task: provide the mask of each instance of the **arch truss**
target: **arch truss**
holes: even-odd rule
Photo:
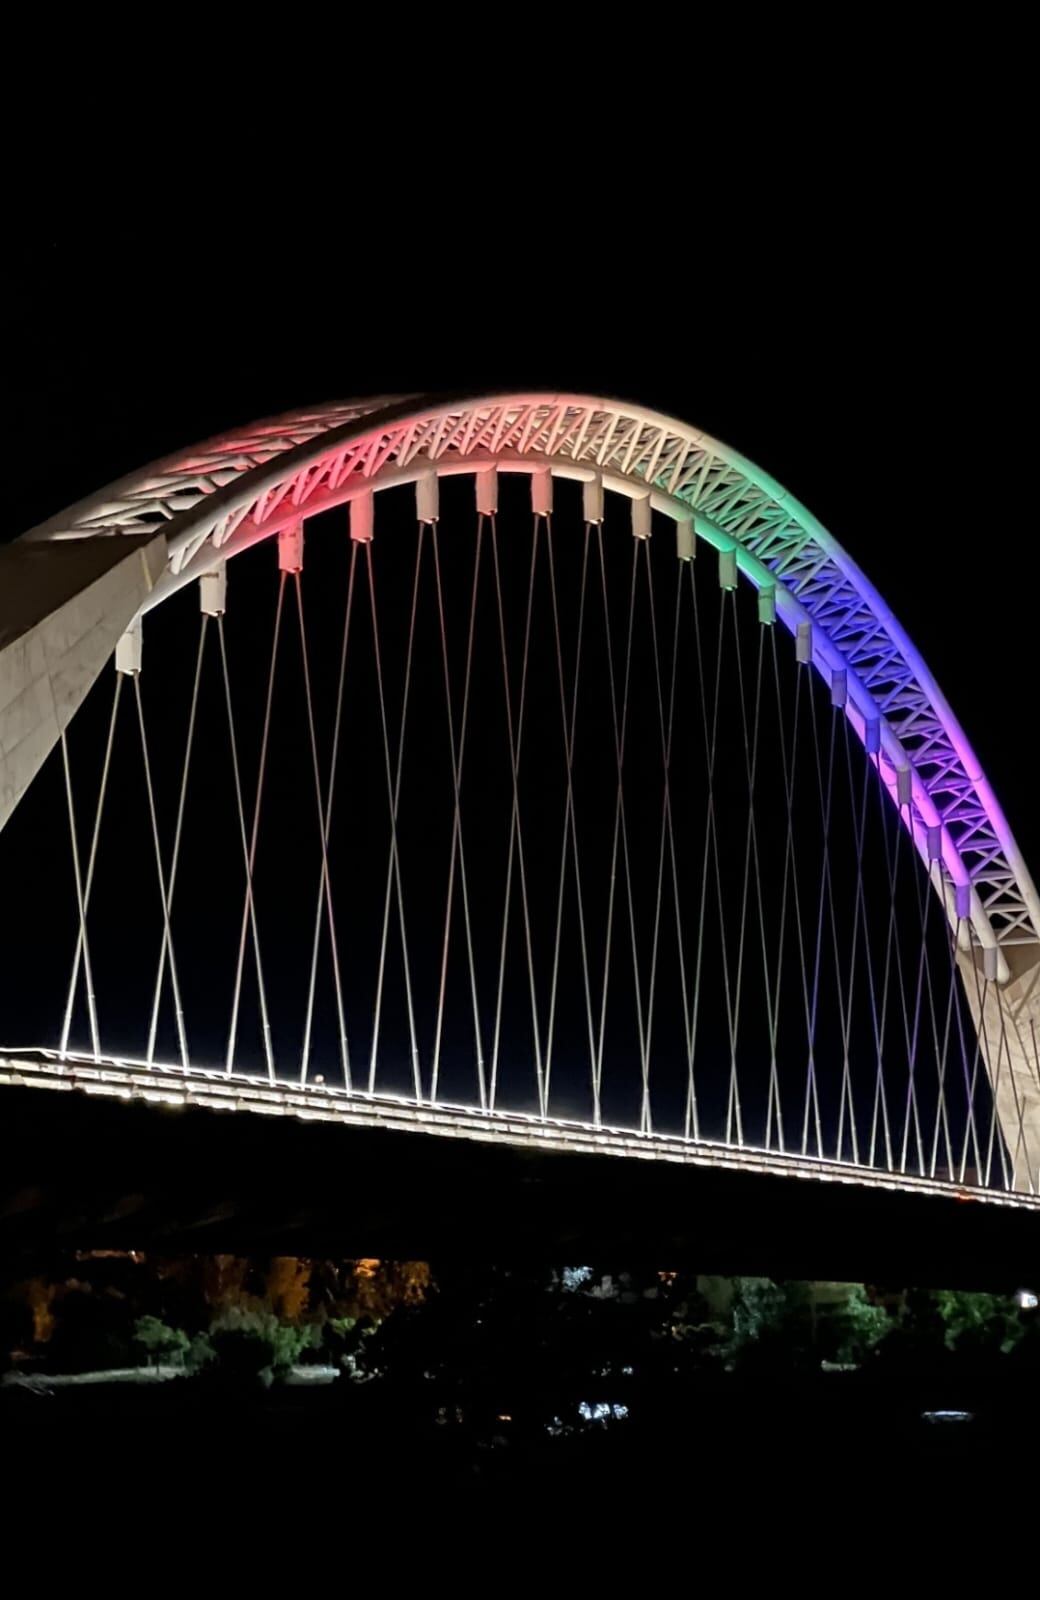
[[[649,491],[652,505],[681,521],[692,518],[696,533],[735,559],[760,588],[775,588],[779,615],[794,628],[810,626],[813,661],[845,704],[858,735],[881,753],[885,778],[925,859],[934,863],[952,922],[970,919],[979,943],[1007,976],[999,949],[1040,940],[1040,899],[997,801],[965,736],[922,658],[867,578],[814,517],[767,474],[702,432],[637,408],[571,395],[523,395],[450,402],[413,399],[333,405],[241,429],[135,475],[45,523],[24,537],[34,541],[165,534],[169,564],[148,602],[152,605],[190,578],[295,522],[363,495],[370,488],[441,473],[496,466],[587,478],[596,474],[629,496]]]

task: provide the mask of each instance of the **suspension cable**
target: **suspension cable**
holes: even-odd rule
[[[829,849],[830,845],[829,829],[833,779],[833,709],[830,718],[831,735],[826,783],[824,779],[816,695],[811,698],[813,743],[818,796],[821,816],[822,853],[813,974],[809,1050],[809,1068],[803,1118],[802,1155],[808,1154],[808,1132],[810,1109],[810,1087],[816,1137],[816,1156],[824,1156],[821,1116],[816,1072],[815,1043],[823,960],[823,939],[828,890],[831,886]],[[836,972],[836,982],[839,992],[839,1007],[843,1021],[844,1013],[841,1009],[840,978]]]
[[[282,571],[278,588],[251,837],[247,835],[223,616],[218,617],[218,632],[233,775],[245,873],[245,893],[226,1059],[226,1073],[230,1076],[234,1068],[241,989],[248,931],[252,930],[263,1041],[269,1081],[276,1081],[271,1033],[260,953],[253,879],[262,796],[268,750],[278,649],[282,617],[286,574]]]
[[[396,888],[411,1053],[413,1084],[416,1102],[421,1103],[423,1097],[401,878],[397,824],[403,764],[404,743],[409,699],[425,524],[418,523],[417,547],[395,774],[392,768],[386,710],[371,543],[365,546],[375,661],[391,829],[391,835],[369,1072],[368,1093],[374,1095],[392,891]]]
[[[918,1160],[917,1172],[921,1173],[925,1170],[922,1131],[916,1084],[916,1074],[924,973],[926,963],[928,914],[932,897],[930,893],[922,912],[921,933],[914,1004],[912,1010],[908,1051],[908,1082],[900,1160],[900,1171],[905,1173],[907,1169],[910,1124],[912,1119],[914,1129]],[[908,803],[906,810],[906,824],[911,840],[913,837],[913,820]]]
[[[630,581],[627,633],[622,682],[622,711],[618,718],[616,679],[607,587],[602,524],[597,531],[606,642],[608,677],[617,779],[617,788],[606,923],[602,994],[597,1052],[597,1108],[601,1100],[601,1093],[617,870],[618,846],[622,846],[622,862],[625,872],[630,922],[638,1033],[644,1100],[647,1094],[646,1044],[628,854],[627,830],[624,806],[623,769],[627,722],[638,559],[638,541],[633,540],[633,558]]]
[[[863,959],[867,970],[868,992],[875,1049],[877,1075],[882,1073],[883,1044],[879,1026],[879,1014],[865,892],[864,858],[872,765],[868,759],[863,762],[859,810],[855,802],[855,788],[848,718],[844,718],[845,761],[851,804],[856,857],[856,884],[850,960],[850,995],[848,1025],[851,1030],[853,986],[860,929],[863,936]],[[870,1147],[870,1165],[874,1163],[874,1145],[872,1139]],[[860,1159],[856,1145],[856,1160]]]
[[[689,1018],[676,854],[672,814],[670,771],[677,679],[678,643],[682,584],[678,573],[667,713],[664,702],[652,568],[647,541],[646,576],[655,673],[654,678],[662,754],[662,815],[652,949],[647,1006],[647,1060],[650,1060],[656,991],[666,843],[669,847],[675,915],[680,984],[682,999],[684,1038],[688,1037]],[[642,1125],[645,1132],[652,1128],[651,1105],[646,1094],[642,1111]]]
[[[699,611],[694,563],[689,562],[690,582],[693,605],[696,657],[706,761],[707,802],[700,888],[697,941],[689,1050],[689,1098],[686,1121],[687,1130],[695,1139],[700,1136],[695,1084],[695,1053],[700,1010],[701,975],[705,935],[709,865],[714,851],[717,881],[718,875],[718,843],[715,810],[715,775],[725,616],[724,595],[720,595],[719,620],[714,678],[712,715],[709,722]],[[724,990],[728,1022],[731,1014],[728,964],[723,927],[720,920],[720,936],[723,959]]]
[[[79,916],[79,945],[82,949],[87,992],[88,1011],[93,1053],[96,1062],[100,1057],[100,1047],[95,994],[86,925],[86,906],[80,865],[69,759],[65,730],[61,730],[61,741],[72,854]],[[73,1001],[73,995],[70,989],[69,1015]],[[63,1041],[63,1056],[65,1052],[65,1041]]]
[[[473,941],[461,822],[461,784],[467,732],[483,526],[482,516],[477,528],[463,693],[458,744],[455,739],[446,626],[437,531],[434,525],[432,537],[453,789],[454,806],[439,992],[431,1080],[430,1100],[435,1103],[437,1096],[456,866],[458,862],[469,973],[480,1109],[487,1110],[487,1091]]]
[[[186,1073],[190,1068],[183,1006],[176,966],[169,914],[169,900],[162,860],[162,853],[147,741],[139,674],[133,676],[135,700],[145,782],[159,890],[163,913],[164,942],[168,952],[171,985],[174,997],[175,1017],[182,1068]]]
[[[868,996],[876,1026],[876,1008],[874,1000],[869,931],[866,926],[864,901],[863,861],[870,769],[864,763],[858,808],[852,761],[848,716],[841,718],[842,726],[846,774],[855,848],[856,886],[853,898],[852,927],[850,945],[847,1006],[843,1030],[843,1059],[849,1062],[858,969],[857,960],[862,920],[864,933],[863,960],[868,976]],[[850,1073],[846,1085],[853,1156],[854,1163],[860,1165],[860,1148],[856,1123],[856,1111]],[[846,1095],[844,1091],[839,1117],[837,1152],[840,1160],[844,1144],[844,1122]]]
[[[888,914],[879,1023],[883,1054],[888,1026],[893,957],[905,1038],[908,1050],[909,1027],[898,925],[896,915],[898,878],[904,830],[898,817],[892,819],[888,793],[881,769],[881,754],[871,757],[878,780],[876,788],[880,810],[881,834],[885,856],[888,897]],[[869,1163],[873,1166],[877,1141],[879,1117],[885,1144],[887,1171],[896,1172],[892,1119],[889,1109],[883,1069],[883,1059],[879,1054],[872,1120]],[[894,829],[894,842],[889,841]]]
[[[798,738],[804,674],[800,669],[796,674],[790,750],[785,732],[778,652],[775,626],[771,631],[771,653],[777,713],[786,814],[786,829],[777,952],[776,981],[772,1016],[771,1063],[776,1061],[789,898],[793,898],[799,967],[807,1038],[810,1030],[810,1008],[801,902],[794,860],[794,798],[797,769]],[[777,1127],[780,1151],[785,1149],[779,1082],[779,1072],[777,1067],[776,1085]],[[767,1121],[767,1149],[772,1135],[771,1116]]]
[[[162,941],[149,1028],[146,1061],[150,1067],[153,1063],[159,1011],[169,941],[168,933],[180,850],[190,764],[193,744],[205,643],[207,635],[208,614],[203,613],[200,617],[199,637],[177,811],[173,846],[167,891]]]
[[[358,544],[352,541],[337,689],[333,732],[330,756],[328,787],[322,824],[323,854],[321,875],[317,895],[304,1036],[305,1045],[301,1067],[301,1082],[307,1083],[310,1032],[315,993],[320,936],[328,875],[327,856],[341,729],[346,667],[353,602]],[[349,1094],[353,1088],[346,1025],[340,1010],[340,1045],[345,1089]],[[338,952],[336,957],[338,977]]]
[[[513,792],[497,996],[489,1104],[493,1112],[496,1102],[506,955],[514,855],[517,861],[526,947],[534,1042],[537,1091],[540,1116],[546,1117],[545,1087],[533,959],[533,951],[519,802],[519,767],[526,701],[527,679],[538,544],[538,518],[534,524],[518,709],[514,727],[498,549],[496,516],[491,515],[491,538],[496,592]]]
[[[731,1144],[735,1127],[737,1145],[743,1145],[743,1120],[736,1061],[736,1041],[738,1022],[730,970],[729,948],[726,933],[725,902],[714,788],[713,782],[709,788],[709,830],[711,838],[719,938],[723,969],[723,983],[728,1041],[730,1046],[730,1073],[728,1085],[725,1141]],[[726,632],[726,618],[730,613],[726,603],[727,592],[721,589],[719,599],[719,638],[712,739],[713,758],[717,738],[719,702]],[[739,651],[739,640],[735,638],[734,645]]]
[[[590,1093],[595,1101],[594,1082],[596,1053],[589,957],[576,827],[573,775],[573,760],[586,602],[590,525],[585,523],[577,625],[577,636],[569,715],[565,687],[551,519],[547,519],[547,548],[562,729],[566,766],[566,798],[560,857],[559,882],[551,984],[545,1055],[545,1082],[547,1104],[550,1096],[552,1054],[554,1042],[557,989],[569,842],[574,873],[589,1051]]]
[[[950,1177],[965,1184],[969,1144],[973,1140],[975,1158],[974,1169],[977,1175],[981,1173],[981,1159],[975,1107],[975,1074],[969,1066],[969,1053],[965,1033],[961,997],[957,992],[960,981],[957,966],[957,951],[963,938],[970,942],[970,925],[965,918],[959,916],[949,944],[949,984],[952,1007],[956,1018],[966,1107],[966,1117],[960,1162],[956,1170],[951,1164]],[[975,1048],[975,1070],[978,1062],[978,1039],[976,1031]]]
[[[828,726],[828,742],[825,811],[825,851],[824,856],[827,892],[826,899],[838,1006],[842,1056],[841,1091],[834,1158],[841,1161],[844,1136],[846,1104],[850,1109],[850,1120],[854,1162],[859,1162],[851,1087],[851,1068],[849,1048],[851,1034],[852,988],[853,977],[850,973],[848,994],[843,987],[836,897],[834,889],[830,840],[830,827],[834,812],[834,787],[838,722],[845,724],[848,719],[832,705]]]
[[[942,1124],[946,1149],[946,1172],[949,1179],[953,1179],[955,1170],[952,1141],[947,1101],[947,1073],[955,1000],[954,982],[947,981],[948,990],[939,1068],[938,1090]],[[940,1118],[936,1117],[929,1168],[929,1176],[934,1179],[937,1173]],[[947,974],[948,980],[956,975],[953,971]]]
[[[937,1071],[937,1102],[932,1144],[934,1163],[940,1124],[945,1122],[947,1144],[949,1149],[949,1134],[945,1096],[945,1065],[940,1041],[929,949],[929,921],[934,897],[932,878],[935,872],[941,873],[941,867],[929,860],[927,875],[916,874],[916,898],[921,938],[912,1034],[914,1042],[914,1053],[911,1065],[911,1082],[916,1089],[916,1068],[920,1029],[920,1016],[925,992],[927,997],[933,1047]],[[919,1163],[918,1171],[926,1172],[923,1137],[918,1131]]]
[[[759,622],[757,644],[753,712],[749,726],[744,667],[739,642],[736,654],[748,800],[748,821],[745,846],[745,857],[735,1009],[739,1024],[746,919],[750,868],[755,881],[764,982],[767,1026],[771,1040],[774,1033],[771,984],[769,980],[768,947],[755,810],[755,784],[757,776],[765,625]],[[775,1052],[771,1056],[768,1102],[771,1110],[776,1086]],[[736,590],[731,592],[735,636],[738,624]]]
[[[328,832],[329,814],[326,802],[323,798],[312,692],[301,575],[298,570],[293,574],[295,589],[303,676],[318,828],[321,848],[321,869],[319,891],[319,910],[312,953],[312,960],[301,1057],[300,1080],[306,1084],[310,1053],[322,900],[326,907],[339,1032],[341,1063],[346,1088],[351,1087],[345,1014],[328,857]],[[349,600],[353,589],[348,589],[348,608],[344,634],[344,650],[341,666],[341,694],[349,618]],[[330,770],[329,784],[331,792],[332,775]]]
[[[99,1059],[100,1052],[93,978],[86,932],[86,917],[93,880],[100,826],[106,793],[123,676],[115,671],[113,696],[85,883],[80,894],[79,862],[72,804],[71,776],[64,732],[62,736],[63,761],[79,912],[79,926],[60,1043],[60,1054],[63,1060],[67,1053],[76,990],[81,963],[84,967],[94,1060]]]

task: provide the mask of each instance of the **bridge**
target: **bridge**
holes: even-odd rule
[[[1040,897],[993,791],[924,660],[863,572],[803,505],[738,453],[679,421],[601,398],[528,394],[351,401],[261,422],[150,465],[55,516],[0,551],[0,882],[4,882],[0,1086],[121,1101],[278,1117],[391,1134],[641,1162],[905,1197],[907,1206],[968,1196],[999,1213],[1040,1211]]]

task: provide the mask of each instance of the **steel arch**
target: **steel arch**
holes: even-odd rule
[[[1008,979],[1008,948],[1040,942],[1040,898],[997,800],[955,716],[917,649],[868,579],[818,520],[772,478],[735,451],[686,424],[622,402],[568,394],[516,394],[465,398],[407,397],[330,404],[244,427],[134,473],[24,534],[28,542],[164,533],[168,555],[166,570],[142,609],[150,608],[189,580],[291,524],[382,487],[448,473],[501,469],[587,479],[599,476],[606,487],[650,503],[732,557],[751,582],[774,593],[780,619],[809,642],[811,659],[877,763],[965,950],[974,942],[991,953],[992,978]]]

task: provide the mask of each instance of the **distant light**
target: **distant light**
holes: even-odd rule
[[[588,1282],[592,1275],[593,1270],[591,1266],[573,1266],[563,1268],[562,1281],[564,1289],[570,1291],[576,1290]]]
[[[1036,1292],[1026,1289],[1020,1289],[1015,1297],[1019,1309],[1035,1310],[1040,1302],[1040,1298]]]
[[[922,1418],[930,1423],[955,1423],[971,1421],[974,1419],[974,1414],[970,1412],[961,1410],[937,1410],[922,1412]]]
[[[583,1420],[604,1423],[611,1420],[626,1420],[629,1415],[629,1408],[623,1404],[599,1402],[593,1403],[581,1402],[578,1408],[579,1414]]]

